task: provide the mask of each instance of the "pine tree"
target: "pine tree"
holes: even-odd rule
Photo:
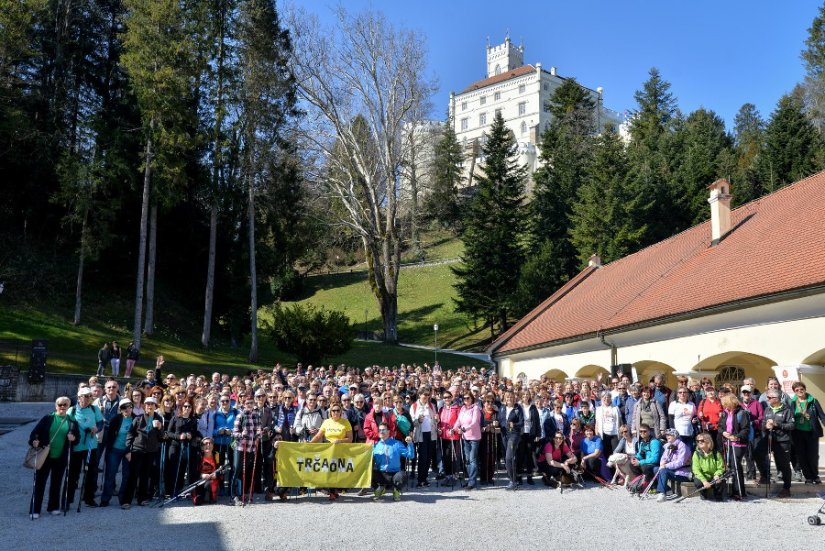
[[[709,184],[721,177],[730,176],[721,172],[721,162],[724,154],[731,152],[732,143],[725,130],[724,120],[711,111],[701,108],[689,115],[679,129],[671,136],[678,144],[669,156],[679,164],[674,166],[671,191],[671,202],[676,208],[671,214],[672,231],[676,232],[681,231],[708,218],[709,214],[706,189]]]
[[[524,250],[521,242],[524,216],[523,208],[526,168],[518,164],[515,139],[499,112],[494,119],[487,141],[482,147],[484,163],[477,181],[477,192],[470,202],[464,221],[465,229],[462,237],[465,247],[462,267],[452,269],[458,278],[456,303],[458,310],[483,321],[490,326],[491,334],[495,334],[495,324],[501,332],[506,328],[514,306],[519,270],[524,258]]]
[[[594,152],[594,158],[579,189],[571,218],[571,240],[577,250],[581,266],[585,266],[589,257],[595,252],[606,262],[610,262],[632,253],[639,249],[647,229],[645,218],[649,205],[644,195],[637,194],[629,187],[626,154],[621,139],[615,131],[609,129],[597,139]]]
[[[804,114],[801,99],[792,95],[786,95],[781,98],[765,130],[765,145],[758,162],[758,168],[763,190],[769,193],[814,173],[819,167],[817,156],[821,148],[821,141],[812,123]]]
[[[825,138],[825,2],[819,9],[819,13],[814,19],[808,31],[808,37],[805,42],[805,47],[801,53],[801,57],[806,70],[806,75],[801,87],[806,113],[819,132],[821,138]]]
[[[634,95],[638,107],[632,113],[629,130],[631,139],[628,148],[628,157],[632,186],[653,200],[650,213],[650,225],[645,244],[655,243],[675,233],[669,219],[673,210],[672,195],[667,183],[671,180],[671,167],[669,163],[666,140],[670,138],[680,118],[675,97],[670,91],[671,84],[663,79],[658,69],[652,68],[649,73],[649,78]]]
[[[735,154],[735,165],[730,176],[735,204],[744,204],[762,195],[757,169],[757,162],[759,154],[763,147],[765,124],[756,106],[750,103],[745,103],[735,115],[733,135]]]
[[[518,292],[518,314],[526,313],[568,280],[576,271],[576,251],[569,239],[570,217],[577,190],[591,160],[593,144],[595,104],[589,93],[573,79],[568,79],[558,88],[548,102],[548,108],[553,117],[549,127],[542,135],[540,155],[542,165],[533,175],[534,182],[533,199],[529,207],[529,230],[527,239],[530,261],[525,264],[519,277],[520,281]]]
[[[444,125],[444,129],[440,139],[436,144],[434,152],[433,169],[431,176],[432,186],[431,192],[425,203],[425,211],[428,219],[438,222],[442,227],[455,230],[459,226],[461,219],[459,200],[459,190],[463,180],[462,167],[463,157],[461,144],[457,140],[452,121],[448,120]]]

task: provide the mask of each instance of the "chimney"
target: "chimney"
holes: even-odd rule
[[[709,185],[710,195],[708,200],[711,210],[712,246],[717,245],[731,229],[730,205],[730,201],[732,197],[730,193],[731,185],[726,179],[720,179]]]
[[[589,258],[588,262],[588,266],[591,267],[601,267],[602,265],[600,256],[595,253]]]

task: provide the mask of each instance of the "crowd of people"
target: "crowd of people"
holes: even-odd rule
[[[565,382],[503,378],[488,368],[445,371],[437,365],[358,368],[297,366],[292,372],[281,366],[233,377],[216,372],[211,377],[164,375],[162,355],[143,380],[121,384],[116,377],[94,377],[79,386],[76,397],[59,397],[54,412],[43,417],[30,434],[30,446],[51,445],[44,466],[35,472],[29,514],[39,519],[48,482],[47,514],[65,514],[75,503],[92,508],[109,506],[115,496],[121,509],[190,494],[195,505],[224,499],[239,506],[257,500],[277,501],[312,490],[277,486],[276,459],[280,442],[366,443],[373,446],[372,489],[353,490],[379,501],[389,490],[397,502],[407,484],[419,487],[460,485],[468,491],[495,484],[497,471],[506,473],[506,490],[514,491],[537,482],[555,490],[589,481],[613,488],[620,484],[666,501],[678,484],[692,482],[703,499],[746,499],[745,483],[770,485],[772,459],[783,485],[777,497],[788,497],[792,479],[820,485],[818,440],[822,435],[825,412],[801,381],[795,383],[789,396],[774,377],[760,393],[752,379],[745,379],[739,388],[679,376],[677,389],[668,389],[661,374],[644,383],[631,381],[628,376]],[[335,501],[345,489],[325,489],[328,500]]]

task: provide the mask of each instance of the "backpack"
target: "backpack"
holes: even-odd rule
[[[412,427],[410,420],[404,415],[400,413],[396,412],[396,426],[399,431],[405,436],[409,434]]]

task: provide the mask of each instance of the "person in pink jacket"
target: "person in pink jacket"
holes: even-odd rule
[[[454,401],[454,396],[449,390],[445,390],[442,394],[442,398],[444,403],[439,413],[438,434],[441,450],[444,472],[446,476],[445,484],[452,486],[455,481],[455,476],[459,469],[463,469],[461,462],[461,451],[459,449],[461,434],[452,430],[456,422],[461,408],[460,404]]]
[[[468,475],[467,491],[477,488],[479,446],[481,438],[481,411],[475,402],[475,398],[471,391],[465,391],[462,396],[463,405],[452,428],[453,432],[461,435],[461,442]]]

